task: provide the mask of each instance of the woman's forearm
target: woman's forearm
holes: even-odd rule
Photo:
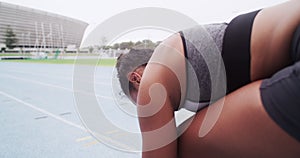
[[[155,77],[145,75],[140,87],[137,101],[138,105],[138,112],[140,127],[142,133],[143,147],[143,158],[158,157],[168,158],[172,158],[176,157],[177,153],[177,133],[174,116],[174,111],[170,97],[170,95],[163,81]],[[161,66],[150,66],[155,69]]]
[[[143,158],[155,158],[159,157],[170,158],[175,158],[177,154],[177,132],[175,122],[173,109],[169,101],[166,99],[166,103],[162,105],[159,111],[154,114],[150,116],[145,116],[145,112],[142,111],[144,110],[148,111],[146,112],[147,114],[149,109],[142,109],[147,106],[151,106],[156,107],[156,105],[151,105],[151,103],[146,105],[139,105],[139,118],[140,128],[142,133],[143,147]]]

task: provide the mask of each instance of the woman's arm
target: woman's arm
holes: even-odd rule
[[[140,127],[142,133],[143,145],[143,158],[148,158],[152,157],[155,158],[159,157],[170,158],[176,157],[177,153],[177,135],[175,122],[174,117],[174,111],[171,98],[170,97],[171,95],[168,91],[168,86],[163,77],[158,78],[152,75],[151,74],[161,74],[161,72],[155,72],[158,71],[165,71],[162,65],[155,64],[148,65],[151,72],[150,75],[146,72],[143,77],[143,79],[139,89],[138,100],[138,111]]]
[[[143,145],[143,158],[154,157],[159,157],[170,158],[177,157],[177,132],[174,117],[174,110],[177,109],[181,102],[182,97],[185,93],[185,61],[180,34],[174,34],[163,42],[154,52],[144,72],[139,89],[137,101],[138,105],[138,111],[140,127],[142,133]]]
[[[153,115],[148,117],[139,117],[139,121],[142,134],[143,144],[143,158],[155,158],[160,157],[169,158],[173,158],[177,157],[177,135],[174,117],[173,109],[168,98],[165,103],[159,111]],[[143,99],[139,98],[139,106],[145,107],[146,106],[157,106],[150,103],[146,105],[141,105],[141,103],[149,99]],[[142,110],[139,110],[139,114],[144,113]]]

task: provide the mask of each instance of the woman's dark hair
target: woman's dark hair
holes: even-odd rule
[[[122,54],[117,58],[117,62],[116,66],[118,74],[119,81],[122,89],[125,94],[129,97],[130,97],[130,91],[133,87],[131,83],[129,82],[127,77],[128,73],[133,71],[137,68],[141,66],[146,66],[153,53],[153,50],[151,49],[131,49],[128,53],[124,54]]]

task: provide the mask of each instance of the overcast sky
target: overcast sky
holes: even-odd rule
[[[104,0],[35,0],[0,0],[0,1],[46,11],[59,14],[81,20],[86,22],[90,24],[88,31],[92,30],[97,24],[99,24],[112,16],[127,10],[143,7],[160,7],[174,10],[181,13],[186,15],[199,23],[223,22],[227,22],[233,17],[238,14],[276,4],[286,1],[287,0]]]
[[[79,19],[91,24],[98,23],[120,12],[136,8],[143,7],[161,7],[175,10],[191,17],[200,22],[206,21],[210,17],[214,17],[210,21],[214,20],[218,20],[223,18],[227,16],[231,16],[235,13],[256,9],[286,1],[287,0],[105,0],[107,1],[101,0],[0,0],[4,2],[20,5],[51,12]]]

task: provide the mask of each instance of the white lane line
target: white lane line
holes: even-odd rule
[[[84,147],[90,147],[90,146],[98,144],[99,142],[95,140],[96,141],[92,141],[88,143],[84,144]]]
[[[111,134],[118,133],[120,131],[118,130],[110,130],[112,131],[107,131],[106,134]]]
[[[43,109],[37,107],[29,103],[23,101],[17,98],[2,91],[0,91],[0,94],[16,101],[22,104],[35,110],[51,117],[66,124],[67,124],[82,130],[86,132],[88,131],[83,127],[67,120],[61,117],[57,116],[56,115],[49,112]]]
[[[76,142],[79,142],[91,139],[94,137],[91,136],[85,136],[87,137],[83,137],[76,139]]]
[[[16,101],[32,109],[42,113],[59,121],[66,124],[81,130],[85,132],[87,132],[89,131],[82,126],[76,124],[63,118],[56,115],[43,109],[37,107],[29,103],[22,101],[22,100],[15,97],[2,91],[0,91],[0,95],[6,96],[6,97]],[[133,148],[127,145],[114,140],[111,138],[101,134],[97,134],[97,138],[101,137],[101,140],[105,140],[116,146],[118,146],[128,150],[133,150]]]
[[[42,82],[33,80],[26,79],[18,77],[17,77],[10,75],[4,74],[0,74],[0,76],[5,76],[13,79],[20,80],[33,83],[35,84],[39,84],[45,86],[51,87],[53,88],[57,88],[67,91],[74,93],[72,92],[77,92],[90,95],[95,95],[96,97],[105,98],[103,99],[115,100],[112,97],[99,95],[94,93],[83,91],[75,91],[72,89],[56,85]]]

